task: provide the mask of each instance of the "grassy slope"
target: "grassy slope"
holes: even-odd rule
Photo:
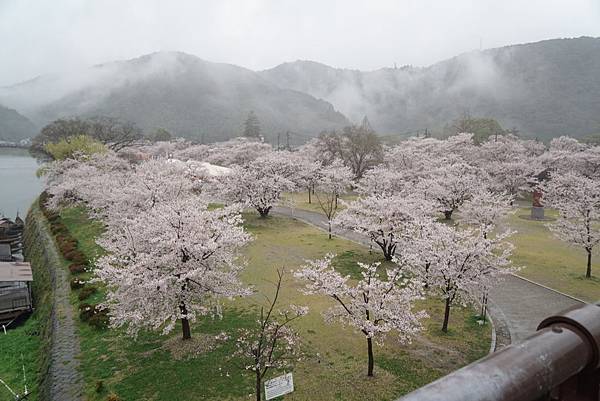
[[[422,305],[433,317],[425,322],[428,331],[410,345],[403,345],[392,339],[382,348],[376,347],[376,378],[366,379],[366,340],[350,329],[324,323],[320,312],[333,304],[327,298],[313,296],[307,297],[297,291],[300,285],[288,274],[281,305],[295,303],[310,306],[311,312],[295,326],[303,339],[306,357],[294,370],[296,391],[285,398],[291,400],[379,400],[392,399],[484,355],[489,347],[489,326],[480,327],[475,321],[469,309],[457,308],[453,311],[450,334],[444,335],[439,331],[443,304],[436,300],[423,301]],[[237,368],[239,361],[229,358],[235,346],[232,339],[210,351],[190,360],[176,361],[163,346],[167,340],[180,335],[178,330],[165,337],[152,333],[142,333],[136,341],[125,337],[118,330],[98,331],[85,324],[79,324],[83,354],[82,367],[86,381],[86,392],[89,400],[103,400],[109,391],[114,391],[125,400],[164,400],[247,399],[253,388],[252,378]],[[296,269],[307,259],[320,257],[329,252],[338,252],[337,267],[346,272],[356,274],[354,260],[370,261],[376,258],[354,243],[337,239],[327,241],[325,234],[309,226],[293,220],[275,217],[260,219],[253,214],[247,214],[245,226],[256,238],[242,253],[248,264],[242,278],[261,292],[271,293],[276,268],[285,266],[288,270]],[[206,338],[224,331],[235,335],[235,329],[250,325],[253,319],[252,310],[261,300],[258,296],[230,302],[226,307],[223,320],[206,319],[193,328],[193,336]],[[68,209],[63,214],[65,223],[80,241],[83,249],[92,254],[100,252],[91,239],[100,232],[102,227],[90,225],[81,209]],[[96,394],[95,387],[100,379],[105,388]]]
[[[0,330],[0,378],[6,382],[13,390],[21,394],[23,393],[23,365],[25,368],[28,388],[31,393],[30,400],[38,400],[38,383],[36,380],[38,377],[38,361],[42,344],[42,341],[38,334],[40,324],[38,314],[34,314],[21,326],[13,330],[9,330],[5,336]],[[10,393],[0,383],[0,401],[8,401],[14,399]]]
[[[600,301],[600,249],[595,249],[592,272],[595,277],[591,279],[585,279],[586,259],[586,254],[583,249],[570,246],[566,243],[553,236],[546,226],[547,223],[528,220],[518,217],[531,214],[528,208],[523,208],[508,219],[508,225],[518,233],[511,239],[515,246],[515,251],[512,259],[515,265],[524,267],[518,274],[524,277],[587,301]],[[545,211],[548,217],[557,216],[555,211]]]
[[[46,269],[43,249],[34,246],[37,240],[36,231],[32,223],[32,213],[39,219],[41,214],[35,202],[27,219],[27,228],[24,240],[28,253],[26,259],[32,263],[34,282],[32,288],[36,309],[26,322],[14,329],[8,330],[6,336],[0,330],[0,377],[15,391],[23,393],[23,369],[24,367],[27,385],[30,395],[28,399],[34,401],[40,399],[40,391],[39,387],[44,378],[48,363],[46,350],[49,346],[49,334],[48,330],[51,310],[51,291],[50,278]],[[4,386],[0,385],[0,401],[6,401],[14,399]]]

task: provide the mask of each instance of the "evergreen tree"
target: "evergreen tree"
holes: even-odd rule
[[[250,111],[246,120],[244,124],[244,132],[242,136],[255,138],[259,138],[261,134],[260,123],[254,111]]]

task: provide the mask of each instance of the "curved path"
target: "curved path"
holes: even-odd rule
[[[69,299],[70,292],[69,281],[69,274],[63,266],[52,236],[40,217],[36,220],[37,228],[41,242],[48,245],[44,249],[52,282],[53,300],[51,322],[52,326],[50,358],[47,376],[48,386],[48,401],[79,401],[83,399],[83,382],[79,368],[79,361],[78,356],[80,352],[79,339],[76,330],[73,309]]]
[[[489,300],[489,310],[495,325],[497,336],[497,348],[516,342],[519,342],[535,332],[538,324],[545,318],[575,305],[581,304],[583,301],[577,299],[525,279],[513,274],[511,274],[490,291]],[[297,219],[323,230],[327,230],[327,220],[324,215],[307,210],[278,206],[273,209],[274,213]],[[358,233],[337,228],[333,230],[334,234],[366,246],[370,245],[369,239]]]

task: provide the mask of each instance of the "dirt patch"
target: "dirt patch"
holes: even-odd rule
[[[169,351],[174,359],[177,360],[192,359],[213,350],[226,341],[229,337],[224,333],[216,335],[202,334],[196,334],[190,339],[184,340],[179,336],[172,337],[165,341],[161,348],[165,350]]]

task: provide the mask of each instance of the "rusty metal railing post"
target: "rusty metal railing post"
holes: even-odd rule
[[[399,401],[570,401],[600,401],[600,306],[591,304],[577,306],[541,322],[537,332],[521,343],[511,345],[415,391],[400,399]]]

